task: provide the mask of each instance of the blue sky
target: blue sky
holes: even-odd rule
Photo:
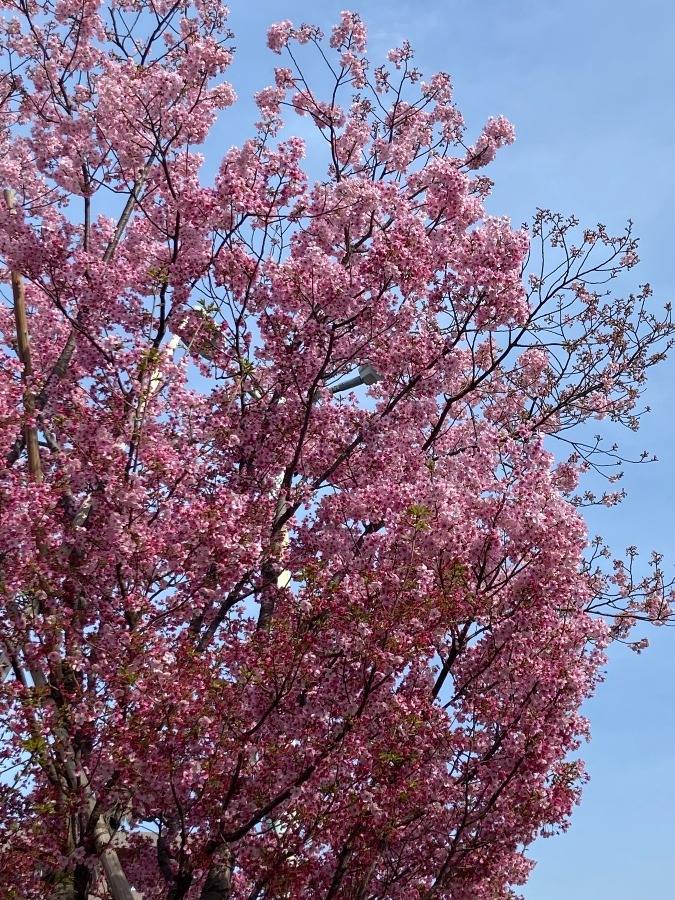
[[[555,4],[531,0],[432,0],[347,3],[292,1],[250,3],[231,0],[231,21],[239,53],[230,75],[242,103],[222,118],[207,149],[222,153],[248,136],[244,125],[254,117],[248,102],[252,92],[271,82],[271,70],[278,60],[263,47],[267,24],[286,18],[329,26],[345,6],[361,13],[370,30],[372,57],[378,59],[407,36],[417,50],[417,64],[427,75],[442,68],[452,74],[458,103],[474,136],[489,115],[505,114],[516,126],[517,140],[486,172],[497,182],[489,211],[523,222],[538,205],[577,215],[586,226],[601,222],[618,232],[630,217],[641,240],[641,265],[635,272],[635,283],[651,282],[658,305],[675,298],[673,266],[675,130],[675,5],[662,0],[559,0]],[[612,652],[607,679],[587,708],[594,737],[584,753],[592,779],[567,835],[536,843],[531,852],[538,864],[524,895],[529,900],[634,900],[639,897],[661,900],[672,897],[672,838],[675,828],[675,779],[673,773],[675,734],[675,631],[651,629],[651,648],[639,656],[619,646]],[[602,533],[617,550],[636,543],[645,562],[652,547],[665,553],[668,573],[674,570],[673,510],[675,506],[673,399],[674,359],[653,374],[646,397],[653,410],[638,435],[620,434],[623,447],[639,452],[646,447],[660,458],[657,464],[629,469],[623,482],[630,495],[622,506],[590,516],[590,533]]]

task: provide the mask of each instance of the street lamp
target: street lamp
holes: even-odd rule
[[[382,376],[377,373],[371,363],[367,363],[359,367],[359,374],[335,385],[327,388],[333,394],[353,389],[362,385],[372,385],[382,380]]]

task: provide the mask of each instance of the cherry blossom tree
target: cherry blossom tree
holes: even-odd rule
[[[595,419],[637,427],[646,372],[663,357],[673,333],[669,311],[655,309],[646,284],[622,300],[607,289],[637,263],[636,240],[540,210],[527,230],[484,212],[491,183],[480,171],[515,134],[506,119],[492,118],[471,144],[443,72],[424,80],[406,43],[378,67],[366,60],[366,29],[357,15],[345,12],[326,40],[318,28],[282,22],[269,29],[268,47],[283,58],[273,85],[257,94],[260,120],[252,137],[223,155],[215,179],[205,179],[197,148],[236,95],[223,78],[232,53],[225,8],[216,0],[3,0],[0,147],[2,298],[0,309],[0,434],[5,465],[0,480],[0,761],[0,881],[2,898],[207,900],[270,898],[508,898],[529,873],[526,848],[538,834],[564,829],[586,775],[575,753],[588,729],[578,709],[595,688],[608,642],[629,639],[636,620],[668,621],[670,595],[657,557],[645,576],[588,538],[579,508],[620,498],[576,489],[589,468],[615,479],[619,451],[588,439]],[[280,133],[286,110],[312,138],[314,181],[303,167],[304,142]]]

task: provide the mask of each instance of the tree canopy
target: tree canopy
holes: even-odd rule
[[[446,73],[423,78],[406,43],[379,65],[369,62],[362,19],[346,12],[327,38],[315,26],[272,25],[267,46],[283,58],[273,85],[256,95],[261,120],[252,136],[227,152],[209,184],[197,149],[236,94],[223,78],[233,56],[226,9],[217,1],[3,0],[0,114],[0,261],[0,448],[6,463],[0,478],[0,761],[0,880],[3,898],[130,899],[134,888],[146,899],[363,898],[509,898],[531,869],[523,852],[538,834],[564,828],[586,775],[575,753],[589,726],[578,710],[596,685],[608,642],[628,639],[636,620],[666,622],[671,597],[656,555],[646,575],[588,539],[580,509],[588,503],[617,503],[614,487],[598,497],[577,485],[589,468],[601,473],[620,453],[587,438],[596,419],[637,427],[647,370],[663,358],[674,334],[669,310],[655,307],[648,283],[622,298],[608,291],[638,261],[636,238],[539,209],[528,229],[485,214],[491,182],[481,171],[515,135],[503,117],[490,119],[475,140],[469,140]],[[296,114],[321,138],[308,178],[303,139],[281,135],[282,117]]]

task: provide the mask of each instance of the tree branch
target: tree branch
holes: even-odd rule
[[[37,483],[41,483],[43,479],[36,426],[32,421],[36,408],[35,400],[31,391],[30,382],[33,375],[25,296],[25,288],[22,276],[18,272],[11,270],[11,280],[16,330],[18,352],[19,358],[23,366],[22,380],[26,387],[24,393],[24,407],[27,421],[24,428],[25,442],[28,452],[28,468],[31,479]],[[15,198],[13,191],[9,189],[4,189],[4,199],[10,214],[16,215]]]

